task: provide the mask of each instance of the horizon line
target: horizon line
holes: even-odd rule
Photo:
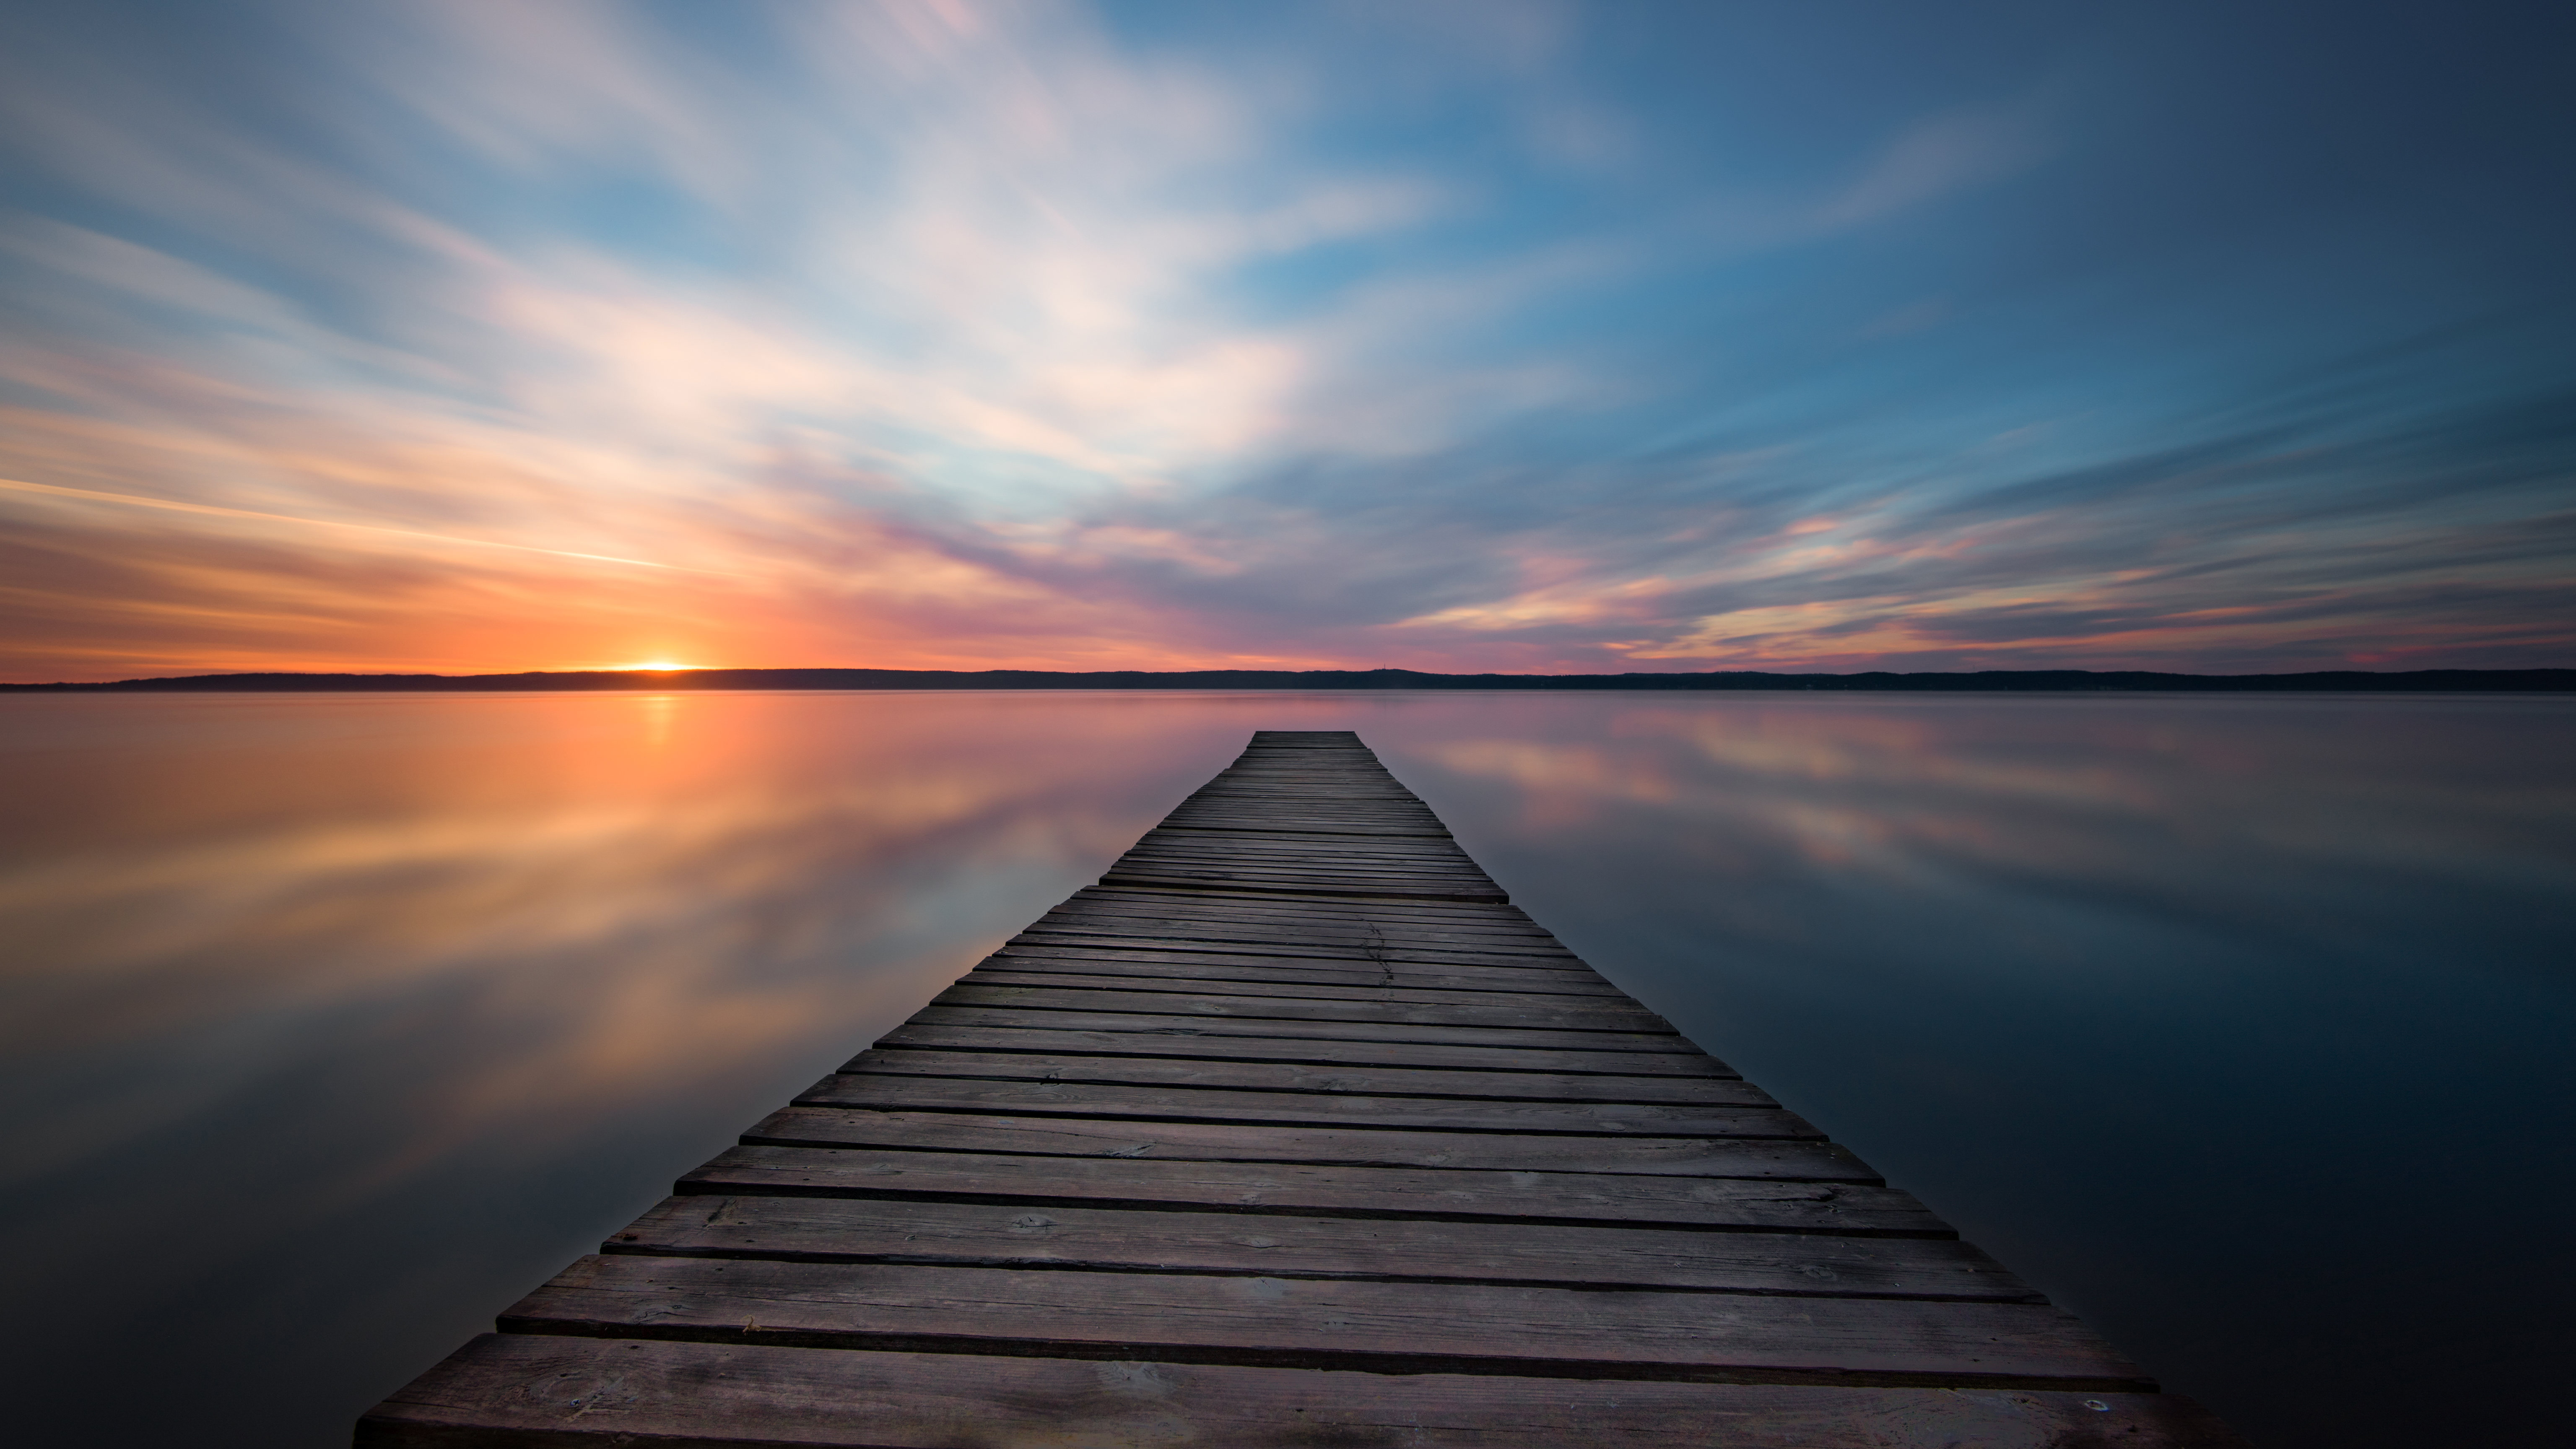
[[[0,682],[0,691],[342,692],[602,690],[722,690],[792,687],[852,688],[857,677],[908,687],[974,689],[1072,686],[1075,681],[1116,680],[1133,689],[1138,681],[1204,681],[1202,687],[1285,690],[1327,688],[1355,679],[1422,681],[1429,688],[1634,689],[1662,691],[1778,688],[1899,689],[2117,689],[2126,680],[2128,689],[2394,689],[2420,692],[2436,685],[2482,692],[2576,692],[2576,668],[2364,670],[2356,669],[2227,674],[2151,670],[2021,669],[1851,672],[1736,670],[1575,673],[1438,672],[1384,666],[1362,669],[1203,668],[1187,670],[921,669],[844,666],[757,667],[679,666],[450,674],[426,672],[250,671],[86,681]]]

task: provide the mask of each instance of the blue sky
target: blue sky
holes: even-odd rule
[[[0,22],[0,568],[0,676],[72,679],[239,668],[560,669],[652,660],[741,665],[1531,669],[2381,668],[2576,664],[2575,212],[2565,26],[2543,6],[1541,3],[613,5],[548,3],[17,5]]]

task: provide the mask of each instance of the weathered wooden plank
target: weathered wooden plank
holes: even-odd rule
[[[1136,993],[1088,988],[1051,988],[978,985],[969,977],[934,998],[934,1007],[979,1007],[1012,1010],[1137,1013],[1179,1016],[1550,1030],[1566,1034],[1590,1032],[1653,1036],[1675,1034],[1667,1022],[1641,1007],[1630,1005],[1422,1005],[1382,1001],[1321,1001],[1287,997],[1223,997],[1190,993],[1156,993],[1150,1008]]]
[[[1302,902],[1322,909],[1305,916],[1232,910],[1236,895],[1209,891],[1210,910],[1182,911],[1157,902],[1128,909],[1095,908],[1091,902],[1055,909],[1024,928],[1024,932],[1243,940],[1338,946],[1352,950],[1397,947],[1489,954],[1566,958],[1575,954],[1549,934],[1482,929],[1462,922],[1390,919],[1381,915],[1358,915],[1359,907],[1384,908],[1397,902],[1315,899]]]
[[[1273,830],[1288,833],[1362,832],[1410,838],[1455,838],[1428,807],[1380,797],[1348,808],[1338,805],[1328,791],[1302,790],[1260,798],[1237,794],[1207,794],[1185,798],[1163,822],[1168,828],[1204,828],[1228,833]]]
[[[1544,1012],[1558,1008],[1631,1010],[1624,999],[1595,993],[1493,991],[1457,986],[1427,987],[1401,985],[1383,974],[1378,981],[1318,982],[1255,976],[1249,980],[1206,973],[1180,978],[1131,974],[1106,976],[1039,969],[1016,957],[976,966],[960,983],[994,987],[1011,986],[1052,990],[1115,991],[1157,997],[1174,995],[1240,997],[1253,1000],[1367,1001],[1421,1005],[1495,1006]]]
[[[1141,953],[1165,953],[1181,958],[1252,958],[1259,961],[1366,962],[1456,967],[1482,973],[1500,971],[1537,971],[1592,980],[1605,980],[1577,955],[1563,948],[1408,941],[1397,936],[1315,931],[1207,934],[1224,928],[1212,924],[1155,928],[1116,923],[1040,922],[1015,935],[1023,939],[1000,948],[1004,953],[1035,950],[1107,953],[1132,958]],[[1151,943],[1169,939],[1187,943],[1164,948]]]
[[[1202,829],[1172,830],[1158,826],[1139,838],[1136,851],[1210,852],[1266,856],[1305,862],[1385,861],[1484,874],[1467,853],[1453,841],[1410,838],[1378,839],[1322,835],[1310,839],[1276,833],[1221,832]]]
[[[1393,985],[1414,989],[1488,991],[1527,995],[1626,998],[1614,985],[1587,972],[1427,965],[1340,958],[1228,957],[1211,953],[1188,960],[1175,953],[1131,953],[1093,948],[1011,950],[986,958],[977,968],[1099,977],[1135,978],[1176,984],[1203,981],[1302,983],[1371,986]]]
[[[1191,804],[1220,807],[1265,806],[1308,807],[1318,811],[1382,818],[1407,818],[1432,812],[1388,774],[1365,775],[1342,771],[1267,771],[1228,771],[1188,798]]]
[[[1185,797],[1172,815],[1242,815],[1260,820],[1282,820],[1293,828],[1308,820],[1362,820],[1411,827],[1443,828],[1437,815],[1418,799],[1403,799],[1374,788],[1364,795],[1311,784],[1282,784],[1260,787],[1238,784],[1232,789],[1212,789]]]
[[[1212,930],[1242,935],[1248,939],[1332,947],[1348,952],[1416,947],[1473,953],[1518,954],[1563,958],[1575,954],[1548,934],[1492,929],[1458,922],[1390,919],[1349,913],[1352,907],[1388,907],[1392,902],[1315,900],[1299,902],[1325,908],[1309,915],[1256,913],[1231,907],[1236,897],[1210,892],[1211,909],[1195,912],[1157,902],[1115,909],[1082,899],[1051,911],[1024,929],[1104,935],[1197,936]],[[1559,959],[1549,963],[1557,969],[1578,969]]]
[[[1306,782],[1354,792],[1337,798],[1362,799],[1370,797],[1355,792],[1372,789],[1387,798],[1411,801],[1416,798],[1363,749],[1352,754],[1295,758],[1248,752],[1211,780],[1203,790],[1214,795],[1293,787]]]
[[[1284,900],[1247,893],[1228,902],[1231,906],[1268,912],[1298,914],[1325,913],[1382,915],[1390,919],[1502,923],[1525,929],[1546,929],[1520,908],[1507,903],[1470,902],[1400,901],[1361,905]],[[1197,893],[1144,888],[1089,885],[1079,889],[1066,899],[1107,903],[1163,904],[1181,907],[1203,907],[1206,899]],[[1239,832],[1193,827],[1181,833],[1209,840],[1234,840]],[[1278,839],[1281,832],[1241,832],[1242,836]],[[1372,838],[1343,834],[1330,837],[1344,840]]]
[[[1230,890],[1264,889],[1322,897],[1447,899],[1452,900],[1505,900],[1509,897],[1497,887],[1487,888],[1463,884],[1428,884],[1416,889],[1398,884],[1341,883],[1325,878],[1291,882],[1259,881],[1216,870],[1182,870],[1158,867],[1134,869],[1114,865],[1101,879],[1106,883],[1130,883],[1182,886],[1199,885]]]
[[[792,1146],[855,1146],[1078,1156],[1497,1169],[1510,1171],[1712,1176],[1804,1175],[1817,1159],[1807,1154],[1778,1155],[1778,1148],[1815,1140],[1782,1133],[1772,1137],[1519,1135],[1496,1132],[1451,1132],[1352,1127],[1094,1119],[1048,1116],[891,1111],[791,1105],[746,1131],[745,1144]]]
[[[1225,933],[1219,928],[1162,931],[1086,929],[1049,925],[1022,932],[1006,941],[995,954],[1009,955],[1042,952],[1088,952],[1104,958],[1142,958],[1229,959],[1246,964],[1277,962],[1394,964],[1479,971],[1541,971],[1560,975],[1590,970],[1573,952],[1386,941],[1246,932]]]
[[[878,1039],[881,1047],[1156,1057],[1204,1061],[1213,1060],[1464,1069],[1500,1072],[1528,1071],[1562,1075],[1732,1077],[1738,1074],[1717,1058],[1679,1050],[1669,1054],[1562,1051],[1514,1047],[1453,1046],[1319,1038],[1228,1036],[1202,1041],[1196,1033],[1079,1031],[925,1023],[916,1020],[895,1028]]]
[[[1226,802],[1282,795],[1313,797],[1328,807],[1355,810],[1387,810],[1428,809],[1390,774],[1356,772],[1321,763],[1303,770],[1283,768],[1275,764],[1234,766],[1216,776],[1187,799]]]
[[[1387,798],[1414,800],[1377,759],[1367,757],[1365,750],[1349,755],[1300,757],[1272,756],[1253,751],[1237,759],[1201,789],[1210,795],[1293,787],[1304,781],[1356,791],[1371,788]],[[1335,798],[1369,798],[1356,793]]]
[[[1339,812],[1315,799],[1275,798],[1267,800],[1205,800],[1187,803],[1166,819],[1163,827],[1177,832],[1230,838],[1290,836],[1363,842],[1454,843],[1454,838],[1431,812],[1400,810]]]
[[[1304,924],[1240,918],[1065,913],[1046,916],[1017,932],[1013,939],[1067,946],[1091,945],[1122,950],[1157,949],[1152,941],[1183,943],[1172,949],[1227,954],[1310,956],[1332,959],[1408,959],[1478,965],[1493,969],[1536,969],[1583,972],[1591,968],[1563,945],[1533,937],[1460,933],[1403,927],[1376,929],[1374,923]]]
[[[1454,844],[1454,837],[1430,814],[1377,814],[1364,816],[1325,813],[1291,802],[1222,806],[1205,803],[1185,807],[1166,820],[1165,827],[1179,833],[1231,840],[1290,838],[1366,842]]]
[[[1390,792],[1400,792],[1401,798],[1413,798],[1363,746],[1332,754],[1291,755],[1267,753],[1255,747],[1233,762],[1204,788],[1213,791],[1243,787],[1246,782],[1278,781],[1311,778],[1335,784],[1361,785],[1375,783]]]
[[[1625,997],[1580,978],[1532,978],[1517,974],[1478,975],[1475,968],[1425,968],[1361,961],[1254,958],[1242,960],[1138,961],[1116,952],[1041,955],[1012,952],[988,957],[961,979],[995,980],[999,976],[1048,977],[1049,982],[1017,982],[1072,987],[1189,992],[1208,986],[1221,994],[1238,994],[1243,990],[1289,988],[1329,987],[1343,989],[1466,993],[1492,1003],[1625,1004]]]
[[[1331,856],[1304,850],[1261,851],[1245,846],[1211,844],[1194,848],[1139,847],[1123,856],[1115,869],[1122,874],[1140,874],[1156,868],[1190,871],[1240,872],[1248,878],[1301,880],[1314,879],[1383,882],[1407,892],[1433,885],[1480,888],[1492,884],[1484,872],[1467,865],[1431,858],[1408,860],[1373,853],[1351,852]]]
[[[1373,776],[1393,785],[1393,777],[1379,760],[1355,740],[1342,741],[1339,748],[1330,753],[1297,754],[1271,751],[1258,740],[1214,779],[1212,785],[1249,778],[1311,774],[1337,779]]]
[[[1555,962],[1408,959],[1391,951],[1382,959],[1350,951],[1208,944],[1179,949],[1105,939],[1007,943],[985,960],[997,966],[1017,964],[1033,970],[1088,968],[1092,963],[1123,968],[1208,967],[1234,971],[1349,972],[1451,974],[1471,983],[1491,983],[1497,989],[1545,992],[1577,988],[1581,994],[1595,994],[1604,980],[1581,966]],[[1634,1000],[1618,991],[1617,1000]]]
[[[1303,928],[1346,923],[1356,928],[1373,922],[1387,930],[1457,931],[1486,935],[1552,940],[1552,936],[1510,903],[1396,899],[1360,901],[1303,898],[1262,891],[1230,892],[1199,887],[1186,889],[1122,885],[1090,885],[1052,906],[1051,913],[1167,916],[1252,921]]]
[[[1201,793],[1215,797],[1257,795],[1268,792],[1313,789],[1329,792],[1329,799],[1352,802],[1387,801],[1397,803],[1420,803],[1380,762],[1352,758],[1288,760],[1248,756],[1230,765],[1201,789]]]
[[[1166,828],[1221,837],[1288,836],[1315,839],[1448,841],[1454,838],[1429,816],[1414,820],[1364,820],[1296,813],[1291,807],[1246,814],[1209,810],[1177,812],[1166,820]],[[1397,904],[1445,904],[1429,902]]]
[[[1361,761],[1316,759],[1296,761],[1247,758],[1234,763],[1201,788],[1199,794],[1213,798],[1235,798],[1283,792],[1316,791],[1335,801],[1356,804],[1384,802],[1394,805],[1419,804],[1418,799],[1379,764]]]
[[[1214,830],[1202,828],[1168,830],[1158,827],[1140,838],[1135,848],[1139,852],[1176,851],[1270,856],[1318,864],[1354,860],[1383,860],[1483,873],[1455,841],[1408,836],[1387,837]]]
[[[1414,884],[1374,883],[1319,876],[1299,879],[1263,879],[1224,870],[1113,866],[1102,880],[1117,883],[1146,883],[1217,890],[1264,890],[1323,899],[1395,899],[1498,900],[1507,898],[1500,888],[1468,883],[1447,884],[1429,883]]]
[[[1287,778],[1305,774],[1363,785],[1374,783],[1381,789],[1402,792],[1401,798],[1412,799],[1381,762],[1368,755],[1364,747],[1352,752],[1298,756],[1264,753],[1257,746],[1235,760],[1200,789],[1215,794],[1242,786],[1243,782],[1265,778]]]
[[[1138,960],[1137,954],[1109,948],[1084,947],[1052,952],[1007,948],[977,963],[975,970],[985,980],[995,973],[1074,975],[1090,978],[1083,984],[1103,989],[1196,990],[1203,985],[1235,994],[1263,986],[1302,989],[1268,994],[1297,995],[1309,989],[1458,993],[1458,1004],[1555,1004],[1633,1009],[1634,1001],[1603,982],[1568,972],[1535,975],[1516,969],[1453,963],[1433,965],[1343,957],[1222,956],[1210,951],[1196,961]],[[1446,997],[1429,997],[1421,1004],[1435,1004]]]
[[[1489,1047],[1521,1047],[1604,1053],[1687,1054],[1688,1039],[1652,1034],[1304,1018],[1239,1018],[1201,1014],[1160,1014],[1129,1011],[1010,1008],[935,1004],[916,1014],[910,1024],[1000,1027],[1023,1026],[1052,1030],[1153,1033],[1190,1036],[1209,1041],[1238,1037],[1392,1042]]]
[[[755,1145],[732,1148],[679,1180],[677,1192],[892,1198],[1383,1219],[1423,1217],[1462,1221],[1648,1225],[1714,1231],[1769,1231],[1841,1236],[1952,1237],[1952,1230],[1909,1194],[1879,1184],[1868,1167],[1830,1144],[1770,1144],[1738,1151],[1734,1164],[1744,1175],[1713,1177],[1089,1157]]]
[[[1230,766],[1188,798],[1219,801],[1253,799],[1281,795],[1310,795],[1339,809],[1393,809],[1428,808],[1382,768],[1353,770],[1338,762],[1306,762],[1300,767],[1277,762],[1244,762]]]
[[[1108,1084],[1067,1080],[1040,1081],[834,1073],[797,1096],[796,1104],[911,1113],[935,1112],[1169,1122],[1313,1125],[1455,1132],[1738,1138],[1815,1138],[1823,1135],[1797,1115],[1775,1107],[1611,1102],[1573,1103],[1352,1095],[1295,1091],[1238,1091]]]
[[[1281,836],[1199,830],[1183,832],[1150,831],[1125,855],[1130,861],[1156,858],[1237,860],[1273,863],[1282,868],[1311,872],[1342,868],[1399,872],[1430,871],[1483,878],[1485,873],[1455,842],[1411,839],[1371,840],[1348,837],[1321,837],[1309,840]]]
[[[1279,825],[1292,830],[1311,828],[1314,823],[1349,821],[1362,825],[1396,829],[1447,832],[1435,813],[1421,803],[1374,792],[1360,799],[1329,788],[1310,785],[1263,790],[1244,788],[1203,792],[1186,798],[1166,820],[1183,821],[1198,817],[1244,820]]]
[[[1937,1382],[2000,1387],[2149,1390],[2154,1384],[2069,1315],[2046,1304],[1800,1297],[1175,1274],[1132,1274],[590,1255],[504,1311],[503,1331],[738,1342],[747,1337],[788,1346],[938,1350],[1410,1372],[1493,1372],[1566,1377],[1832,1383]]]
[[[1180,955],[1238,956],[1348,962],[1357,960],[1471,968],[1480,973],[1503,971],[1543,971],[1598,981],[1605,980],[1568,948],[1533,938],[1455,936],[1445,940],[1400,928],[1372,932],[1365,924],[1325,928],[1242,920],[1062,915],[1044,918],[1023,929],[1004,950],[1031,948],[1134,952],[1168,950]],[[1167,947],[1153,945],[1157,941],[1185,943]]]
[[[1443,1069],[1416,1066],[1388,1067],[1256,1062],[1230,1058],[1181,1061],[1144,1056],[1060,1055],[884,1048],[863,1052],[840,1068],[843,1073],[985,1078],[1287,1092],[1474,1099],[1516,1099],[1563,1103],[1644,1103],[1776,1108],[1774,1098],[1740,1079],[1708,1077],[1621,1077]]]
[[[1157,919],[1218,919],[1233,923],[1261,923],[1303,929],[1346,927],[1356,931],[1375,927],[1388,934],[1419,933],[1557,943],[1555,937],[1514,906],[1442,902],[1323,902],[1273,896],[1167,892],[1122,888],[1086,887],[1049,910],[1047,916],[1142,917]]]
[[[1862,1296],[2035,1303],[2041,1296],[1980,1251],[1955,1239],[1832,1237],[1801,1233],[1707,1233],[1666,1229],[1239,1214],[761,1195],[690,1196],[670,1198],[609,1239],[603,1253],[1015,1268],[1060,1267],[1099,1271],[1226,1273],[1280,1277],[1754,1292],[1795,1296]]]
[[[752,1449],[797,1445],[916,1449],[1019,1445],[1258,1449],[1560,1449],[1572,1443],[1615,1449],[1939,1449],[2247,1449],[2191,1399],[2165,1394],[1705,1384],[1309,1371],[1273,1368],[879,1352],[487,1334],[373,1410],[358,1428],[358,1449],[564,1449],[674,1442]]]
[[[1373,924],[1385,931],[1453,932],[1483,937],[1554,941],[1554,937],[1508,903],[1392,899],[1369,901],[1311,899],[1266,892],[1235,892],[1090,885],[1051,908],[1050,914],[1216,919],[1306,929],[1344,925],[1361,930]]]
[[[1195,805],[1223,807],[1302,806],[1325,812],[1380,818],[1404,818],[1432,812],[1390,777],[1365,778],[1346,775],[1310,775],[1303,778],[1284,772],[1257,776],[1241,774],[1224,775],[1186,799]]]
[[[1200,835],[1185,844],[1171,842],[1139,846],[1122,857],[1120,867],[1131,872],[1155,865],[1188,868],[1202,866],[1292,878],[1321,877],[1356,880],[1381,879],[1408,886],[1436,880],[1475,885],[1491,884],[1486,874],[1451,849],[1425,849],[1409,855],[1381,849],[1348,848],[1330,852],[1291,842],[1256,843]]]
[[[1389,774],[1370,776],[1341,771],[1321,772],[1272,771],[1256,773],[1228,771],[1186,799],[1189,803],[1215,807],[1282,804],[1292,808],[1306,806],[1317,810],[1389,817],[1431,812]]]
[[[1429,810],[1392,803],[1362,810],[1339,810],[1330,801],[1329,792],[1276,792],[1260,796],[1209,797],[1187,802],[1157,828],[1177,833],[1227,839],[1274,839],[1290,837],[1364,844],[1456,846],[1455,839]]]
[[[1013,955],[1055,951],[1076,951],[1124,955],[1134,960],[1173,955],[1194,959],[1230,958],[1254,961],[1346,961],[1373,960],[1362,946],[1336,941],[1242,938],[1218,940],[1050,929],[1023,933],[1008,940],[995,954]],[[1380,949],[1387,963],[1499,970],[1527,969],[1563,972],[1585,969],[1571,952],[1495,951],[1467,947],[1405,946],[1390,944]]]
[[[1536,933],[1473,929],[1444,923],[1413,923],[1320,914],[1307,919],[1221,910],[1185,912],[1159,906],[1129,910],[1093,909],[1088,906],[1057,909],[1024,928],[1024,932],[1284,942],[1306,945],[1330,945],[1353,951],[1402,947],[1563,958],[1574,954],[1554,938]]]
[[[1399,898],[1408,893],[1428,894],[1431,888],[1478,890],[1495,888],[1481,870],[1428,860],[1408,861],[1355,853],[1334,859],[1305,851],[1261,852],[1239,847],[1195,849],[1140,849],[1122,857],[1113,869],[1113,874],[1134,875],[1160,870],[1192,874],[1203,872],[1238,873],[1249,881],[1287,881],[1322,880],[1384,884]]]
[[[1384,771],[1363,772],[1329,767],[1301,769],[1238,767],[1218,776],[1192,798],[1216,802],[1311,800],[1333,809],[1394,812],[1428,808]]]
[[[1353,775],[1372,773],[1391,779],[1383,764],[1354,737],[1338,740],[1329,751],[1319,749],[1313,753],[1297,753],[1295,749],[1277,746],[1256,738],[1242,755],[1215,778],[1219,781],[1267,772],[1286,773],[1306,771]]]
[[[895,1032],[679,1184],[674,1197],[503,1317],[512,1335],[480,1342],[371,1415],[363,1435],[384,1443],[929,1443],[1624,1444],[2233,1444],[2195,1405],[2161,1397],[2098,1339],[1601,977],[1523,912],[1351,732],[1265,732],[1102,876],[1040,919]]]
[[[1361,960],[1473,968],[1484,971],[1525,970],[1583,973],[1591,969],[1569,950],[1540,943],[1445,941],[1371,934],[1356,930],[1330,931],[1274,927],[1258,923],[1227,924],[1220,921],[1164,921],[1055,918],[1038,921],[1007,939],[1001,952],[1047,949],[1132,953],[1142,952],[1346,962]]]

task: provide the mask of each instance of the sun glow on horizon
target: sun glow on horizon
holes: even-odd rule
[[[1859,0],[1852,25],[1804,7],[1461,4],[1190,7],[1084,0],[781,5],[399,5],[344,25],[330,0],[7,8],[0,145],[0,681],[87,683],[233,672],[575,675],[557,686],[632,691],[762,667],[1057,671],[1404,668],[1442,672],[2142,670],[2243,673],[2576,664],[2576,435],[2545,427],[2576,378],[2576,300],[2552,256],[2576,253],[2555,70],[2512,27],[2423,16],[2352,28],[2329,56],[2262,7],[2005,5],[1937,19],[1900,0]],[[596,657],[655,633],[731,663]],[[2179,121],[2138,98],[2192,96]]]

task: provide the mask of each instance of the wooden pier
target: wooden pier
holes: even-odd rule
[[[357,1430],[362,1446],[786,1445],[956,1446],[1801,1446],[2242,1446],[2197,1404],[2171,1394],[1927,1210],[1606,981],[1522,913],[1351,733],[1266,731],[1090,887],[1047,914],[904,1024],[680,1182],[675,1195],[502,1314],[498,1325],[371,1412]]]

